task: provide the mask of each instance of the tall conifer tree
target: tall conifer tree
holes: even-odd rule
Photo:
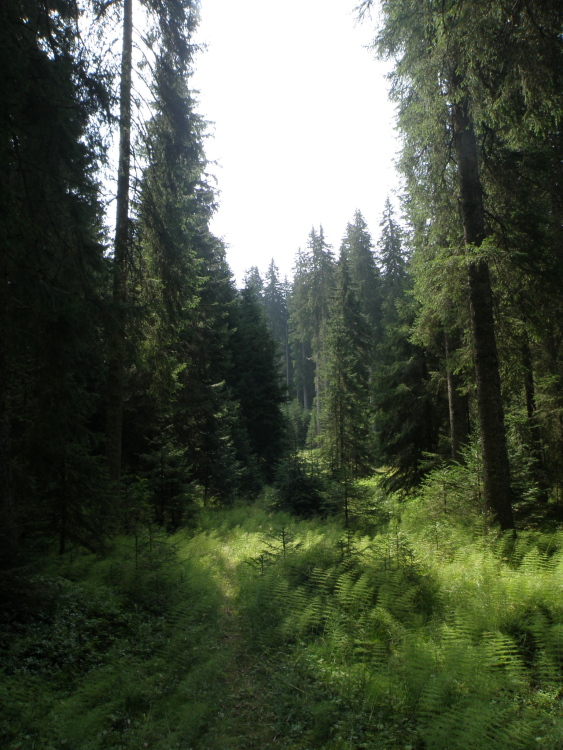
[[[418,137],[425,127],[426,139],[434,131],[443,133],[432,145],[435,149],[450,141],[452,145],[460,199],[460,216],[467,253],[468,286],[482,451],[485,504],[504,530],[513,527],[509,467],[506,443],[489,269],[483,253],[475,253],[490,232],[485,223],[479,153],[472,110],[480,95],[472,84],[470,70],[477,58],[468,41],[475,33],[487,32],[487,27],[475,23],[473,5],[461,0],[452,0],[439,8],[432,3],[415,4],[390,1],[383,6],[382,26],[376,40],[376,47],[382,56],[397,56],[394,78],[394,93],[400,104],[400,121],[408,141],[411,131]],[[437,110],[446,111],[446,118],[441,120]],[[371,0],[362,3],[364,9],[371,5]]]
[[[377,253],[381,272],[382,302],[382,335],[377,350],[373,389],[378,456],[380,463],[393,471],[388,475],[387,484],[394,489],[410,489],[419,482],[423,474],[424,454],[436,451],[438,434],[437,427],[438,417],[429,388],[430,375],[426,351],[412,341],[412,328],[416,313],[416,304],[411,295],[413,283],[401,230],[394,216],[391,204],[387,201],[381,224],[381,235]]]
[[[1,555],[11,559],[23,538],[32,545],[45,536],[56,536],[62,553],[71,539],[91,546],[101,543],[100,513],[101,475],[96,457],[96,416],[103,358],[102,325],[103,293],[108,280],[103,256],[101,206],[94,173],[102,155],[95,128],[108,97],[102,70],[96,71],[79,35],[78,8],[73,1],[37,3],[9,0],[0,6],[0,56],[3,74],[0,83],[0,230],[3,238],[0,256],[0,519]]]
[[[380,273],[375,261],[372,240],[365,221],[360,211],[356,211],[353,222],[348,224],[342,243],[342,248],[348,261],[351,282],[355,289],[360,308],[369,326],[371,340],[373,347],[381,334],[381,284]]]
[[[311,344],[313,360],[315,365],[315,401],[316,433],[320,434],[322,427],[322,406],[324,386],[322,374],[323,367],[324,335],[324,325],[329,316],[329,301],[332,289],[334,269],[334,258],[331,246],[325,241],[324,232],[321,225],[318,234],[313,227],[310,234],[307,250],[309,264],[308,285],[308,302],[307,307],[311,322]]]
[[[285,397],[279,370],[276,360],[276,345],[268,326],[261,306],[252,289],[247,287],[240,294],[230,312],[232,331],[232,368],[228,378],[228,383],[240,405],[242,424],[247,433],[252,454],[257,458],[261,476],[269,482],[273,479],[274,470],[285,446],[285,431],[286,425],[282,409]]]
[[[106,452],[110,479],[113,483],[116,498],[118,494],[121,472],[124,375],[125,366],[127,282],[130,248],[130,227],[129,204],[131,149],[132,50],[133,46],[133,0],[123,0],[122,45],[120,77],[119,118],[119,145],[116,208],[116,219],[113,264],[113,299],[114,307],[110,330],[109,360],[107,381],[108,391],[106,440]]]
[[[286,297],[286,291],[279,277],[279,272],[272,258],[267,271],[264,288],[263,299],[266,317],[279,351],[280,368],[289,393],[293,375],[293,370],[290,353],[289,338],[289,316]]]
[[[371,429],[371,405],[369,377],[369,356],[370,352],[369,329],[351,282],[346,251],[343,247],[337,264],[335,286],[330,302],[329,313],[323,337],[322,378],[325,385],[325,395],[323,405],[321,443],[324,455],[334,475],[342,485],[344,493],[344,512],[348,524],[348,501],[352,484],[356,478],[368,474],[373,464],[373,433]]]
[[[289,313],[290,343],[294,368],[294,378],[298,401],[302,406],[307,414],[312,406],[314,390],[314,365],[312,355],[312,323],[309,313],[308,305],[309,295],[309,276],[310,270],[307,255],[300,249],[297,254],[291,291],[289,299]]]

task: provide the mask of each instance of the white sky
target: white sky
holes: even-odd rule
[[[373,24],[356,25],[353,10],[358,0],[201,0],[201,23],[196,40],[209,46],[198,56],[192,86],[200,91],[198,112],[213,123],[206,145],[207,158],[218,163],[212,170],[218,181],[220,207],[210,228],[227,242],[229,263],[239,283],[250,266],[257,265],[263,274],[273,256],[282,275],[290,275],[297,249],[305,246],[310,228],[322,224],[328,241],[337,252],[347,223],[359,207],[375,240],[378,236],[380,218],[386,197],[397,184],[392,162],[397,147],[393,130],[393,109],[387,98],[386,65],[375,61],[373,53],[365,48],[373,36]]]

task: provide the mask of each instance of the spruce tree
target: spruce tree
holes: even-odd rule
[[[380,273],[375,261],[372,240],[365,221],[360,211],[356,211],[353,222],[348,224],[342,243],[342,247],[348,261],[351,282],[354,288],[362,312],[368,324],[373,348],[381,334],[381,284]]]
[[[321,446],[326,461],[333,475],[342,484],[345,521],[348,525],[349,499],[354,480],[369,473],[373,465],[373,433],[371,429],[371,408],[369,367],[370,341],[368,325],[351,283],[346,250],[343,245],[336,269],[336,279],[335,288],[330,300],[329,317],[326,323],[323,337],[324,345],[321,373],[325,389],[322,416]]]
[[[324,338],[325,323],[329,316],[329,302],[333,284],[334,264],[334,258],[331,246],[325,240],[322,225],[317,233],[313,227],[309,236],[307,251],[309,265],[307,310],[310,317],[312,355],[315,366],[315,406],[316,434],[319,435],[322,430],[322,417],[324,385],[322,374],[323,368]]]
[[[375,44],[382,56],[399,55],[395,70],[395,95],[400,102],[401,122],[408,136],[409,128],[422,132],[421,123],[427,123],[426,136],[442,127],[436,113],[446,108],[447,116],[444,122],[452,144],[460,201],[460,215],[467,258],[468,284],[482,454],[485,506],[505,530],[513,527],[511,490],[492,302],[491,282],[488,263],[483,253],[477,252],[489,233],[485,220],[480,160],[472,110],[479,96],[476,87],[472,86],[471,69],[479,57],[467,42],[470,34],[487,30],[475,23],[469,4],[459,0],[453,0],[440,9],[429,3],[406,9],[402,3],[389,2],[384,6],[383,23]],[[449,139],[443,135],[434,145],[438,146]],[[441,99],[442,103],[434,110],[432,104]],[[428,91],[429,96],[422,105],[420,100]],[[369,1],[363,4],[364,8],[372,5]]]
[[[276,464],[285,449],[286,425],[282,407],[286,400],[276,360],[276,345],[271,334],[259,302],[251,288],[245,288],[238,296],[229,314],[232,333],[231,346],[232,368],[227,378],[227,382],[240,406],[241,421],[248,437],[251,453],[257,458],[260,472],[264,480],[269,481],[273,479]]]
[[[373,388],[378,461],[381,465],[390,471],[385,482],[392,489],[410,490],[419,482],[425,471],[425,454],[436,452],[440,417],[430,389],[430,370],[427,351],[412,341],[412,330],[417,310],[416,302],[412,296],[413,281],[409,268],[408,256],[404,246],[402,233],[394,217],[391,205],[387,202],[381,225],[382,231],[378,246],[382,291],[382,336],[377,349]]]
[[[206,504],[212,497],[226,503],[252,483],[247,433],[240,427],[240,408],[226,382],[231,370],[229,310],[235,303],[235,292],[222,243],[209,232],[209,223],[214,207],[214,195],[206,179],[206,161],[203,147],[204,123],[196,111],[194,97],[188,86],[195,51],[189,40],[198,16],[194,3],[167,4],[157,16],[152,34],[156,55],[153,71],[153,115],[145,127],[144,154],[146,165],[141,179],[136,231],[139,269],[135,287],[129,292],[138,314],[130,316],[130,342],[137,353],[130,369],[127,406],[124,424],[124,465],[130,473],[147,476],[152,491],[158,520],[174,526],[189,512],[193,496],[199,494]]]
[[[303,251],[299,250],[297,254],[291,291],[288,302],[290,343],[294,372],[294,379],[298,402],[300,403],[305,413],[309,413],[313,402],[314,386],[314,367],[312,351],[312,322],[309,313],[309,287],[310,269],[307,256]]]
[[[259,299],[261,303],[263,302],[264,286],[264,281],[257,266],[253,266],[246,271],[243,282],[244,288],[250,289],[258,300]]]
[[[130,226],[129,205],[131,150],[132,51],[133,47],[133,0],[124,0],[123,7],[121,67],[120,71],[119,124],[119,149],[116,202],[116,221],[113,260],[113,299],[114,307],[110,330],[110,345],[107,381],[108,388],[106,440],[106,452],[109,475],[114,487],[115,497],[118,498],[121,469],[124,375],[125,366],[127,283],[130,249]]]
[[[103,387],[103,309],[108,276],[104,257],[100,197],[94,174],[103,154],[95,129],[108,99],[103,67],[96,71],[87,49],[81,43],[75,2],[22,3],[9,0],[0,7],[0,52],[3,74],[0,84],[0,228],[4,242],[0,258],[0,527],[3,563],[46,539],[54,536],[62,553],[72,540],[92,547],[102,545],[101,507],[103,479],[97,455],[99,395]]]

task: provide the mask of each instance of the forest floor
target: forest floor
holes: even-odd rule
[[[300,520],[269,510],[267,497],[254,506],[203,512],[196,528],[170,537],[151,528],[117,541],[111,553],[101,558],[78,549],[61,558],[48,558],[29,579],[32,589],[14,605],[15,617],[0,619],[0,746],[12,750],[269,750],[562,750],[563,738],[563,541],[562,532],[520,532],[516,544],[445,517],[432,518],[430,506],[405,506],[385,497],[377,510],[374,494],[371,515],[362,515],[353,530],[344,530],[339,520]]]
[[[274,717],[269,699],[269,677],[268,664],[262,660],[248,646],[246,635],[237,599],[238,590],[237,569],[231,561],[224,565],[220,586],[224,599],[219,609],[219,645],[227,656],[223,673],[223,688],[215,720],[204,743],[211,747],[226,750],[259,750],[276,746],[277,737]]]

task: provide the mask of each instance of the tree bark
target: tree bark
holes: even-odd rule
[[[11,434],[10,425],[9,402],[10,382],[8,352],[8,272],[5,261],[0,261],[0,521],[1,525],[0,536],[3,542],[3,549],[0,554],[8,558],[12,556],[17,546],[18,538],[13,499],[10,441]]]
[[[468,411],[467,396],[461,395],[459,391],[461,380],[454,371],[450,356],[460,347],[459,334],[445,332],[446,368],[450,428],[451,450],[452,460],[461,463],[465,463],[461,450],[463,446],[467,444],[469,434]]]
[[[315,378],[316,396],[316,434],[320,436],[321,430],[321,388],[320,365],[320,356],[318,355],[316,359],[317,374]]]
[[[468,261],[468,278],[471,321],[477,390],[477,399],[483,463],[483,485],[485,508],[498,522],[503,530],[514,528],[510,476],[495,331],[492,294],[488,263],[482,258]],[[469,113],[469,104],[467,94],[458,100],[461,88],[454,90],[452,110],[454,142],[461,192],[461,210],[466,246],[479,248],[486,236],[482,189],[479,171],[476,137]]]
[[[286,388],[287,394],[289,394],[290,386],[290,357],[289,334],[288,323],[286,323],[285,328],[285,370]]]
[[[303,393],[303,407],[306,412],[309,408],[309,402],[307,389],[306,374],[306,363],[307,361],[305,351],[305,345],[303,341],[301,346],[302,354],[302,367]]]
[[[530,432],[530,450],[535,460],[535,465],[534,469],[536,481],[540,490],[539,499],[542,502],[548,502],[548,484],[546,480],[546,476],[540,432],[540,427],[537,416],[537,406],[535,392],[532,357],[527,334],[525,334],[522,345],[522,360],[524,371],[524,387],[526,403],[526,409]]]
[[[535,394],[535,387],[534,383],[532,359],[529,343],[527,335],[525,335],[522,345],[522,359],[524,371],[524,385],[526,404],[527,417],[531,422],[535,419],[537,408]]]
[[[127,294],[127,274],[129,247],[129,198],[130,176],[131,131],[132,48],[132,0],[124,0],[123,37],[121,68],[118,179],[116,205],[116,225],[113,266],[113,291],[114,315],[110,339],[106,441],[106,453],[110,480],[114,486],[114,490],[118,495],[121,474],[122,431],[125,351],[125,325]]]

